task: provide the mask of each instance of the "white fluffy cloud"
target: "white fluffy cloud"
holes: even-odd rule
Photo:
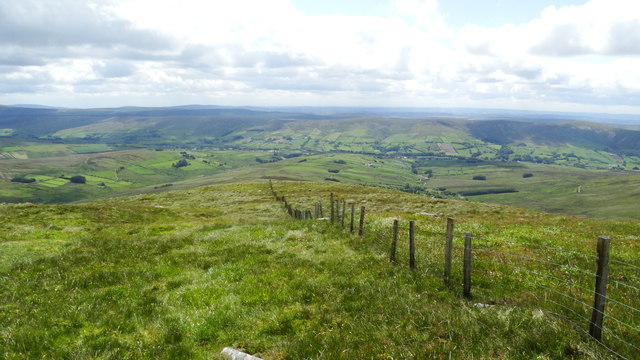
[[[0,103],[37,102],[68,106],[163,105],[186,103],[308,105],[496,106],[562,110],[627,111],[640,113],[640,9],[635,0],[593,0],[581,6],[550,7],[526,24],[489,28],[470,24],[458,30],[447,27],[436,0],[389,0],[389,13],[385,16],[309,15],[295,8],[289,0],[207,0],[62,0],[51,2],[32,0],[5,0],[0,3]]]
[[[503,56],[530,54],[544,56],[608,55],[613,56],[640,55],[640,2],[633,0],[593,0],[581,6],[548,7],[538,17],[523,25],[507,25],[497,28],[485,28],[471,24],[460,30],[459,41],[470,53]]]

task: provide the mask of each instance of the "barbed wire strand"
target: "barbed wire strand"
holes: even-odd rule
[[[552,275],[546,274],[541,273],[532,269],[528,269],[520,267],[516,265],[511,265],[521,270],[538,275],[544,277],[558,281],[568,285],[585,291],[590,294],[593,293],[593,289],[586,288],[580,285],[571,282],[571,280],[565,279],[560,278]],[[622,306],[630,310],[635,312],[640,313],[640,309],[634,307],[622,302],[615,299],[609,296],[605,296],[605,300],[606,299],[614,303]],[[475,259],[481,261],[492,264],[503,265],[488,260],[480,259]],[[596,274],[590,274],[595,275]]]
[[[585,270],[575,266],[564,264],[557,263],[550,261],[546,260],[542,260],[529,257],[523,255],[515,254],[508,252],[500,251],[496,249],[472,249],[472,251],[485,252],[490,252],[503,254],[508,256],[515,257],[530,261],[544,264],[557,266],[564,269],[572,269],[582,273],[586,275],[593,276],[598,276],[592,272]]]
[[[547,263],[550,264],[554,264],[561,267],[565,272],[572,269],[580,272],[591,277],[599,278],[601,276],[595,273],[584,270],[574,266],[563,265],[555,263],[542,260],[539,260],[532,258],[515,254],[511,254],[507,252],[499,252],[498,250],[488,249],[474,249],[471,251],[486,252],[493,252],[509,256],[522,258],[528,260]],[[615,283],[631,289],[640,291],[640,288],[625,283],[618,280],[613,279],[609,279],[609,282]],[[502,265],[503,263],[494,262],[484,259],[476,257],[475,259],[480,259],[480,261],[490,262],[496,264]]]
[[[621,264],[625,266],[631,267],[636,269],[639,270],[640,270],[640,266],[627,263],[613,258],[610,258],[609,260],[610,264],[611,262]]]
[[[630,285],[624,283],[617,280],[611,279],[609,279],[609,281],[625,287],[627,287],[634,290],[640,291],[640,288]]]
[[[612,349],[603,343],[602,341],[595,338],[580,326],[570,319],[556,312],[549,310],[547,310],[548,312],[566,320],[574,324],[578,330],[585,334],[586,335],[591,339],[595,341],[601,346],[611,353],[620,358],[624,360],[628,360],[630,359],[626,357]]]
[[[640,329],[635,327],[632,325],[626,323],[610,315],[609,315],[602,311],[592,307],[589,304],[585,303],[579,299],[576,298],[566,294],[559,292],[553,289],[547,287],[543,285],[539,285],[539,286],[551,291],[568,298],[574,301],[583,305],[591,308],[592,310],[597,312],[601,314],[605,317],[615,321],[622,325],[627,327],[635,331],[640,332]]]
[[[491,239],[494,241],[514,246],[527,246],[559,251],[576,255],[584,256],[588,258],[597,258],[597,256],[551,246],[536,244],[525,242],[503,241],[500,239]],[[511,256],[535,262],[552,265],[575,270],[594,276],[594,274],[573,266],[551,262],[551,261],[537,259],[502,251],[500,254]],[[525,269],[518,267],[521,270],[528,271],[540,276],[555,280],[589,292],[592,291],[579,285],[570,283],[570,281],[545,274],[529,269]],[[561,292],[541,284],[534,284],[540,287],[555,293],[590,309],[590,305],[573,296]],[[425,240],[432,244],[446,245],[446,242],[427,238],[423,235],[427,234],[439,236],[446,235],[436,231],[421,230],[423,231],[415,231],[422,234],[422,240]],[[589,320],[572,309],[553,300],[546,298],[542,299],[534,293],[530,294],[537,299],[553,303],[572,312],[583,320]],[[637,328],[599,310],[593,309],[606,317],[632,330],[640,332]],[[371,231],[378,240],[385,240],[392,235],[391,231],[380,229]],[[629,309],[640,313],[639,309],[605,296],[605,299]],[[605,329],[609,334],[623,343],[636,349],[640,350],[637,346],[627,342],[614,334],[612,330]],[[640,270],[640,266],[633,265],[616,259],[610,259],[611,262],[620,264]],[[612,353],[624,359],[627,358],[613,350],[597,339],[594,339],[602,346]],[[615,283],[633,289],[638,290],[638,288],[616,280],[610,280]],[[478,249],[476,248],[472,251],[481,252],[498,252],[498,249]],[[494,265],[504,265],[504,263],[498,263],[484,259],[476,258],[477,260]],[[476,269],[476,273],[483,273],[492,277],[488,272]],[[480,236],[472,235],[471,239],[482,240]],[[547,310],[572,322],[574,322],[558,313]],[[460,246],[453,246],[453,248],[459,250],[465,248]],[[586,333],[581,327],[577,328]]]
[[[628,342],[625,340],[614,334],[613,331],[608,329],[609,328],[604,327],[603,330],[608,333],[609,333],[609,336],[611,336],[615,338],[626,345],[627,345],[639,351],[640,351],[640,347]]]
[[[549,309],[542,310],[547,312],[563,319],[571,323],[580,331],[594,340],[611,353],[623,359],[627,360],[629,359],[607,346],[601,341],[592,337],[587,331],[583,329],[583,326],[570,318],[564,315]],[[583,321],[589,322],[591,320],[578,313],[574,310],[567,307],[550,299],[545,298],[541,298],[535,294],[531,293],[531,295],[538,299],[539,301],[548,302],[552,302],[576,314]],[[623,339],[622,341],[627,344]]]

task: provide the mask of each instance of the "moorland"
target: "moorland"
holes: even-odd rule
[[[0,107],[0,237],[0,357],[8,359],[58,358],[99,359],[215,359],[226,345],[266,359],[561,359],[639,358],[640,276],[637,197],[640,192],[640,133],[631,126],[586,122],[594,116],[571,118],[532,113],[475,116],[446,113],[338,112],[325,109],[242,109],[192,106],[175,108],[69,109]],[[596,243],[611,238],[606,311],[600,339],[590,337],[596,274]],[[451,273],[444,277],[447,225],[452,221]],[[287,209],[309,210],[313,219],[293,219]],[[465,282],[464,260],[467,243],[470,250],[469,282]],[[399,223],[395,257],[391,262],[394,221]],[[330,216],[330,199],[336,199],[340,216]],[[350,227],[362,215],[362,235]],[[415,248],[413,269],[409,249]]]

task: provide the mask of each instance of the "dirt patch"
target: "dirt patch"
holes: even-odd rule
[[[620,155],[613,153],[609,153],[609,155],[613,156],[618,162],[622,163],[624,160]]]
[[[458,154],[457,152],[451,143],[437,143],[437,144],[441,151],[447,154],[457,155]]]

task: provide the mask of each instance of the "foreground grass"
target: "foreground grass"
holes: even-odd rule
[[[322,221],[295,222],[289,219],[263,183],[211,187],[62,206],[14,205],[0,207],[2,217],[0,303],[0,357],[10,359],[55,358],[171,359],[184,358],[214,358],[223,346],[232,346],[268,359],[342,359],[477,358],[529,359],[534,358],[607,358],[606,352],[561,320],[535,308],[506,305],[480,309],[458,295],[458,289],[444,286],[439,276],[421,263],[419,272],[387,264],[386,244],[369,235],[360,239]],[[373,230],[391,216],[414,218],[424,209],[465,219],[461,228],[485,234],[538,224],[566,235],[578,220],[566,217],[553,217],[517,209],[429,199],[376,189],[328,184],[285,183],[277,185],[297,206],[309,205],[333,192],[342,197],[355,197],[372,212],[368,230]],[[628,231],[618,223],[584,221],[584,234],[595,229],[610,230],[620,236]],[[638,253],[631,238],[627,239],[623,259]],[[571,246],[588,246],[568,237]],[[32,246],[41,241],[48,246]]]

